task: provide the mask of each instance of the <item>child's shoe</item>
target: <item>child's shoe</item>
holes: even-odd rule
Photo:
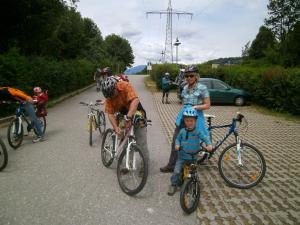
[[[167,193],[169,196],[173,196],[177,190],[177,187],[172,185],[170,185],[169,188],[168,193]]]

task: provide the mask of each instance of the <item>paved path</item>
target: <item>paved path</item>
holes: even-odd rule
[[[217,116],[214,120],[214,124],[219,124],[230,123],[232,118],[237,111],[242,112],[248,120],[249,126],[247,131],[244,135],[244,140],[257,146],[262,152],[266,160],[267,168],[267,173],[262,183],[250,190],[240,190],[227,187],[218,172],[217,163],[218,157],[214,156],[209,165],[203,168],[200,172],[200,178],[202,183],[201,200],[198,210],[198,216],[202,224],[280,224],[284,225],[291,224],[300,225],[300,219],[300,125],[275,117],[261,114],[252,107],[218,106],[214,106],[205,113],[209,114],[213,114]],[[161,93],[155,93],[154,98],[155,104],[162,121],[165,133],[170,143],[174,127],[174,121],[179,110],[180,106],[177,101],[175,93],[171,93],[171,104],[166,105],[161,103]],[[213,132],[218,141],[225,133],[225,129],[220,131]]]
[[[137,90],[150,118],[153,122],[153,126],[148,128],[148,138],[151,161],[149,178],[144,190],[135,197],[129,197],[121,191],[118,185],[116,174],[116,167],[114,163],[111,169],[105,168],[102,164],[100,156],[100,149],[101,137],[95,133],[93,147],[88,146],[88,133],[86,129],[87,115],[87,109],[77,103],[81,101],[97,100],[97,95],[94,88],[90,89],[83,93],[59,104],[49,110],[47,133],[47,141],[35,144],[31,143],[32,136],[26,137],[21,147],[17,150],[13,150],[9,147],[9,159],[8,166],[0,175],[0,225],[88,225],[147,224],[197,224],[197,215],[185,216],[180,208],[178,195],[170,197],[166,194],[168,187],[170,174],[160,174],[159,167],[168,159],[169,145],[166,138],[151,95],[144,87],[143,77],[131,77],[131,81]],[[1,137],[6,137],[6,129],[2,128],[0,132]]]
[[[171,93],[171,104],[165,105],[161,104],[161,93],[155,93],[151,94],[145,90],[142,76],[129,77],[138,91],[149,116],[153,121],[153,126],[148,128],[148,139],[151,159],[150,176],[144,190],[137,197],[130,197],[124,194],[120,189],[117,182],[115,164],[109,169],[105,168],[101,163],[99,146],[101,142],[100,136],[95,133],[93,147],[88,147],[88,133],[86,129],[86,108],[79,105],[78,102],[98,99],[94,89],[89,90],[62,103],[49,110],[47,134],[47,141],[35,144],[31,143],[32,136],[26,137],[21,147],[17,150],[9,149],[9,165],[0,175],[0,224],[61,225],[131,224],[252,224],[300,224],[300,125],[274,117],[260,114],[251,107],[213,106],[208,112],[217,115],[215,123],[220,124],[231,119],[236,111],[240,111],[248,117],[249,127],[245,138],[262,150],[266,160],[268,168],[266,176],[261,184],[250,190],[239,190],[227,187],[218,174],[216,156],[211,160],[210,164],[200,171],[202,186],[200,203],[197,212],[186,217],[179,206],[179,193],[172,197],[166,195],[170,174],[159,174],[159,167],[166,163],[170,149],[169,144],[174,127],[174,120],[180,107],[177,103],[176,96]],[[1,137],[6,137],[6,130],[2,128],[0,132]],[[221,137],[222,133],[217,133],[216,137]]]

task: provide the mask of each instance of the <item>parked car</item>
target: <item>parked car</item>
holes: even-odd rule
[[[213,104],[234,104],[238,106],[241,106],[246,104],[246,102],[250,100],[250,95],[249,93],[245,91],[240,89],[236,89],[230,86],[224,82],[220,80],[211,78],[200,78],[200,83],[207,86],[208,90],[210,94],[211,102]],[[179,87],[178,96],[179,100],[181,100],[181,98],[180,94],[186,82],[183,82]]]

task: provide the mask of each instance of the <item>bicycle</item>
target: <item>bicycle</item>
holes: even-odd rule
[[[185,163],[183,167],[183,173],[182,175],[183,185],[181,189],[180,196],[180,203],[181,207],[185,213],[190,214],[196,210],[199,203],[200,197],[200,182],[198,178],[197,171],[198,166],[197,163],[197,158],[194,156],[199,153],[194,153],[196,154],[191,154],[192,156],[192,160]]]
[[[101,150],[101,158],[104,166],[109,167],[113,163],[114,159],[118,158],[117,167],[117,176],[119,185],[122,191],[128,195],[132,196],[138,193],[142,190],[146,183],[148,175],[148,163],[145,158],[140,148],[136,143],[134,128],[141,126],[146,126],[151,125],[151,120],[147,120],[146,118],[142,117],[140,113],[137,113],[133,116],[132,125],[129,130],[125,130],[125,116],[117,113],[117,120],[121,129],[122,129],[121,136],[118,136],[113,129],[107,129],[105,133],[102,141]]]
[[[8,155],[6,147],[4,143],[0,137],[0,171],[2,171],[7,165],[8,159]]]
[[[101,136],[103,134],[106,128],[106,122],[105,115],[103,111],[95,108],[93,107],[96,106],[103,105],[102,100],[97,100],[95,104],[94,105],[91,101],[90,103],[80,102],[79,104],[86,106],[88,106],[88,120],[89,138],[89,145],[92,146],[92,131],[98,129]]]
[[[241,189],[248,189],[255,186],[262,181],[265,175],[266,171],[266,163],[264,158],[262,154],[255,146],[245,142],[240,139],[237,126],[242,126],[243,122],[247,128],[247,122],[245,118],[242,114],[238,112],[236,118],[233,118],[231,124],[222,125],[216,126],[212,126],[212,118],[216,117],[213,115],[204,115],[207,119],[208,125],[208,129],[211,140],[212,140],[212,129],[226,128],[228,127],[229,129],[223,138],[216,142],[211,152],[206,151],[203,147],[199,155],[198,163],[200,164],[209,159],[213,156],[219,147],[226,141],[229,136],[233,134],[235,137],[235,143],[232,143],[225,147],[221,153],[218,160],[218,169],[221,176],[224,180],[229,186]]]
[[[25,112],[24,105],[24,103],[18,102],[17,103],[18,106],[16,110],[15,117],[10,123],[8,127],[7,134],[8,142],[10,146],[14,149],[17,149],[22,143],[24,135],[23,122],[24,121],[26,122],[27,126],[27,131],[30,132],[32,128],[32,124]],[[40,116],[42,117],[37,116],[38,120],[41,124],[41,129],[43,134],[45,133],[47,124],[46,123],[46,117],[44,116]],[[34,127],[34,132],[37,136],[37,132]],[[6,102],[6,103],[11,104],[10,102]]]

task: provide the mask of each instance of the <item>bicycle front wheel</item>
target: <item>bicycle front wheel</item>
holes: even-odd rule
[[[19,125],[19,121],[18,118],[17,118],[12,121],[11,122],[8,127],[7,134],[8,142],[11,147],[15,149],[17,149],[21,144],[23,140],[23,135],[24,133],[23,128],[23,124]]]
[[[233,187],[241,189],[248,189],[257,185],[262,180],[265,175],[266,171],[266,164],[263,156],[261,152],[255,147],[247,143],[242,142],[240,152],[240,160],[238,154],[236,145],[235,143],[228,146],[223,150],[219,158],[218,165],[220,174],[227,184]]]
[[[185,213],[190,214],[196,210],[199,203],[200,197],[200,186],[198,182],[192,179],[188,179],[184,182],[180,196],[180,203],[181,207]]]
[[[106,128],[106,124],[105,115],[103,111],[99,111],[101,112],[97,112],[98,122],[98,127],[100,134],[104,134]]]
[[[138,146],[134,144],[132,144],[129,149],[124,149],[122,152],[118,161],[117,170],[117,176],[119,184],[123,192],[130,196],[134,195],[138,193],[142,190],[146,183],[148,175],[148,165],[142,152]]]
[[[8,160],[8,156],[6,147],[2,140],[0,138],[0,171],[1,171],[6,167]]]
[[[109,167],[112,163],[114,159],[115,152],[114,151],[114,146],[115,146],[113,134],[115,132],[111,129],[107,129],[104,134],[103,141],[102,139],[101,152],[101,156],[102,162],[105,167]]]

